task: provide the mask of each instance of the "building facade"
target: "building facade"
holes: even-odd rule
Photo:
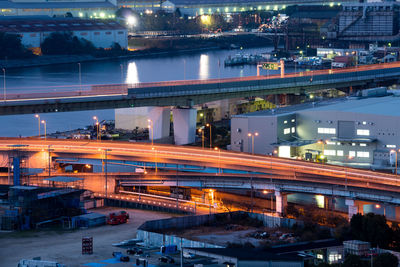
[[[248,135],[257,132],[258,136],[254,137],[254,149],[255,153],[291,158],[301,158],[307,160],[315,160],[319,157],[325,158],[331,163],[355,165],[368,168],[393,168],[396,158],[396,152],[400,147],[400,117],[396,111],[400,103],[400,98],[395,96],[387,96],[385,97],[374,97],[359,99],[344,99],[327,102],[315,103],[309,103],[290,107],[241,115],[233,117],[231,125],[231,149],[237,151],[252,152],[252,141]]]
[[[115,21],[111,20],[92,20],[68,18],[53,18],[42,16],[38,17],[15,17],[4,17],[0,19],[0,31],[21,36],[22,44],[31,49],[35,49],[39,48],[44,39],[54,32],[70,32],[74,35],[92,42],[95,47],[110,48],[114,43],[118,43],[123,49],[128,47],[127,29]]]
[[[328,35],[329,37],[334,39],[339,38],[343,40],[356,41],[366,41],[375,42],[373,41],[389,42],[399,40],[399,32],[400,6],[398,2],[391,0],[384,0],[382,1],[368,1],[348,3],[343,5],[343,9],[338,16],[337,29],[336,33]]]

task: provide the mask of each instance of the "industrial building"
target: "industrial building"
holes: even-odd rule
[[[338,5],[347,2],[351,0],[325,2],[327,1],[311,0],[304,1],[292,0],[269,0],[265,1],[257,0],[235,0],[231,1],[221,0],[217,1],[211,0],[168,0],[164,1],[150,0],[118,0],[118,6],[131,8],[139,12],[150,12],[161,9],[172,12],[178,8],[183,15],[194,16],[217,13],[233,13],[258,10],[259,11],[271,11],[284,10],[287,6],[300,4],[303,5]]]
[[[287,107],[233,116],[231,124],[231,149],[235,151],[250,152],[267,155],[274,155],[290,158],[300,158],[306,160],[326,160],[330,163],[380,169],[394,169],[397,157],[396,151],[400,146],[400,117],[397,110],[400,105],[400,98],[395,95],[387,95],[383,97],[365,97],[338,99],[329,101],[313,102]],[[378,88],[364,91],[363,96],[386,94],[386,88]]]
[[[369,42],[392,42],[400,39],[399,28],[399,20],[400,6],[398,2],[391,0],[384,0],[380,2],[374,1],[362,1],[343,4],[343,10],[339,13],[336,30],[328,34],[328,38],[352,41],[358,42],[362,41]]]
[[[18,16],[16,17],[0,17],[0,31],[12,34],[16,34],[21,36],[22,44],[31,49],[35,49],[39,48],[44,39],[54,32],[70,32],[79,38],[83,38],[93,43],[94,47],[99,47],[106,48],[111,47],[114,43],[118,43],[123,49],[128,47],[127,29],[114,20],[93,20],[69,18],[53,18],[46,16],[38,16],[30,17]]]
[[[48,0],[35,0],[31,1],[25,0],[2,0],[0,3],[0,15],[5,16],[36,16],[40,15],[51,16],[69,16],[85,18],[100,18],[98,19],[114,18],[117,6],[115,1],[101,0],[75,0],[71,1],[65,0],[60,1]]]

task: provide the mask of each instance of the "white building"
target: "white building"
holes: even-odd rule
[[[92,42],[97,47],[107,48],[111,47],[114,43],[118,43],[123,49],[128,47],[127,29],[115,21],[111,20],[91,20],[68,18],[52,18],[44,16],[39,16],[35,17],[0,17],[0,31],[20,35],[22,38],[22,44],[29,48],[34,49],[40,48],[40,44],[53,32],[71,32],[76,36]]]
[[[395,164],[396,152],[400,147],[400,116],[399,112],[400,97],[392,96],[375,97],[356,99],[344,99],[325,102],[303,104],[274,110],[263,111],[234,116],[231,123],[231,149],[237,151],[251,152],[252,141],[248,134],[259,133],[254,138],[254,148],[256,154],[276,154],[281,157],[300,158],[312,160],[317,155],[326,157],[328,162],[342,164],[353,164],[361,167],[380,168],[393,168]]]

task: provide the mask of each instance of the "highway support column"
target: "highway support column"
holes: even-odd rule
[[[115,127],[119,129],[132,130],[139,128],[148,128],[150,124],[152,124],[152,128],[154,128],[153,138],[155,140],[167,137],[169,136],[170,128],[170,107],[162,107],[151,106],[147,107],[139,107],[131,108],[115,109]],[[149,129],[150,138],[151,138],[153,129]],[[149,118],[153,122],[149,123]]]
[[[276,210],[276,214],[277,213],[282,216],[284,215],[285,209],[287,205],[287,198],[286,194],[283,194],[283,193],[279,191],[275,191]]]
[[[348,207],[348,217],[350,221],[352,217],[352,216],[358,213],[358,208],[355,204],[355,201],[352,199],[347,199],[346,198],[345,203]]]
[[[153,135],[154,140],[165,138],[169,136],[170,130],[170,108],[162,107],[149,107],[149,112],[148,116],[151,121],[149,122],[148,120],[148,125],[150,125],[149,131],[149,135],[150,139]]]
[[[183,145],[193,143],[195,142],[196,126],[196,122],[197,110],[192,108],[174,108],[173,111],[174,139],[176,145]]]

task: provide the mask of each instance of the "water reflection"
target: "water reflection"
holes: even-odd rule
[[[127,70],[126,83],[130,84],[139,83],[139,77],[136,63],[134,62],[129,62]]]
[[[210,74],[209,71],[209,55],[203,54],[200,56],[199,73],[199,79],[208,79]]]

